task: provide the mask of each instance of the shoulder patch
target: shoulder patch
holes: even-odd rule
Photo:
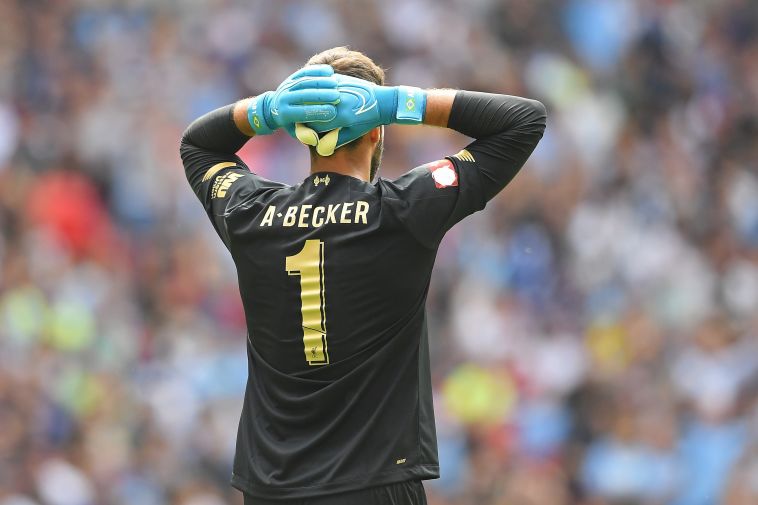
[[[209,180],[217,173],[221,170],[225,168],[233,167],[237,165],[235,162],[221,162],[214,165],[207,171],[203,177],[202,182],[205,182]]]
[[[476,162],[473,156],[468,150],[464,149],[452,156],[462,161],[472,162]]]
[[[458,176],[451,161],[447,159],[444,159],[426,164],[425,167],[429,169],[433,179],[437,188],[442,188],[454,186],[458,186]]]

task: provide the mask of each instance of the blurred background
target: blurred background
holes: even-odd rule
[[[430,505],[756,505],[758,499],[758,3],[753,0],[435,0],[330,1],[134,0],[1,0],[0,11],[0,505],[240,505],[240,496],[228,483],[246,373],[244,321],[232,262],[184,179],[177,151],[180,133],[192,119],[216,107],[274,87],[313,53],[345,43],[368,54],[388,70],[389,83],[502,92],[538,98],[549,107],[547,136],[517,179],[483,211],[455,227],[441,246],[429,298],[434,385],[442,479],[427,483]],[[394,177],[414,166],[458,151],[468,140],[439,128],[389,127],[382,176]],[[295,184],[307,175],[308,151],[284,134],[251,141],[241,154],[253,170],[267,177]]]

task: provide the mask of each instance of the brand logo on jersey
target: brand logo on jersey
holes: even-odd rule
[[[314,186],[318,186],[321,182],[322,183],[327,187],[330,181],[329,175],[328,174],[322,177],[316,176],[313,178]]]
[[[202,183],[208,181],[221,170],[225,168],[235,167],[237,163],[233,162],[221,162],[214,165],[209,169],[207,171],[202,179]]]
[[[437,188],[442,188],[454,186],[458,186],[458,177],[453,165],[449,160],[445,159],[429,163],[425,166],[430,170],[433,179]]]
[[[216,178],[213,185],[211,194],[212,198],[222,198],[226,196],[227,192],[234,182],[236,182],[239,178],[243,177],[243,174],[233,172],[229,172]]]

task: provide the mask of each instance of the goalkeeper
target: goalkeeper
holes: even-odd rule
[[[541,139],[547,118],[542,103],[513,96],[456,90],[425,90],[408,86],[384,86],[384,71],[362,53],[342,47],[320,52],[273,91],[210,112],[187,127],[179,148],[189,182],[235,262],[248,328],[247,345],[249,376],[238,432],[232,484],[244,493],[246,504],[374,505],[427,503],[422,481],[439,477],[425,304],[436,251],[444,234],[457,222],[481,209],[513,179]],[[375,179],[381,160],[385,124],[429,125],[450,128],[475,139],[465,149],[412,169],[395,180]],[[311,166],[301,183],[292,186],[260,177],[235,154],[252,137],[270,134],[281,127],[311,149]]]

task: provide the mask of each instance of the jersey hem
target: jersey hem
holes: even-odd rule
[[[247,479],[236,474],[232,473],[231,486],[253,497],[268,499],[292,499],[308,498],[358,490],[405,481],[416,480],[427,480],[439,478],[439,465],[417,465],[399,472],[395,471],[375,475],[370,481],[363,479],[356,479],[303,487],[283,487],[257,486]]]

